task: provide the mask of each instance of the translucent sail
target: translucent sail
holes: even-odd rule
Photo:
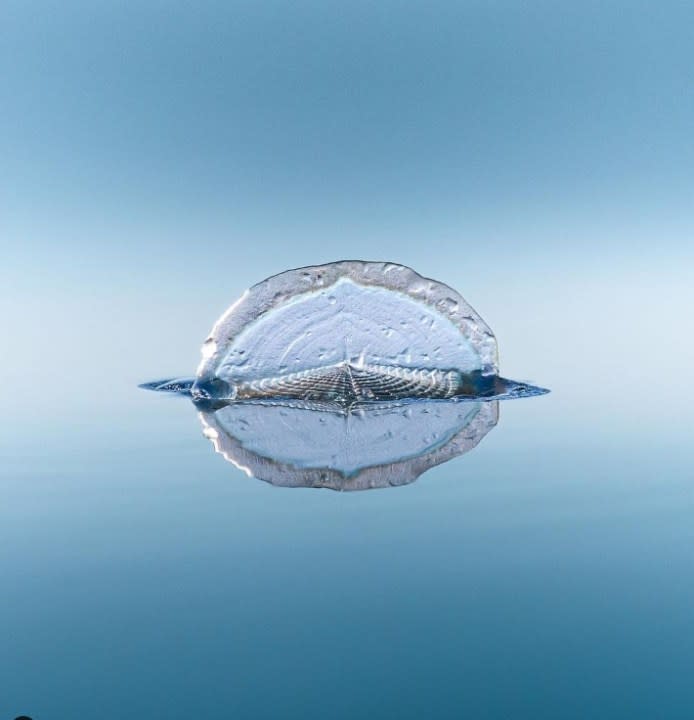
[[[273,397],[322,400],[344,403],[412,398],[444,398],[494,394],[497,374],[497,345],[492,331],[460,294],[443,284],[422,277],[407,267],[390,263],[347,261],[288,271],[255,285],[218,320],[205,344],[193,395],[202,398],[233,399],[265,399]]]

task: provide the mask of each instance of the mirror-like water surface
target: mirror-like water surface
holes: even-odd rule
[[[635,444],[603,423],[610,404],[596,399],[594,418],[572,418],[559,391],[527,402],[502,403],[498,426],[471,452],[430,469],[413,484],[374,492],[342,493],[275,487],[257,480],[213,452],[190,401],[124,386],[117,409],[98,402],[89,414],[65,427],[44,421],[29,445],[17,443],[3,464],[2,557],[4,585],[0,628],[3,635],[1,708],[28,708],[36,718],[99,712],[100,717],[118,719],[125,713],[181,718],[209,715],[270,718],[437,717],[582,717],[609,707],[608,717],[681,717],[690,700],[693,497],[690,482],[691,449],[682,434],[651,426],[648,443]],[[246,432],[243,411],[223,421]],[[294,442],[288,428],[283,460],[293,460]],[[350,458],[344,447],[325,448],[325,457]]]

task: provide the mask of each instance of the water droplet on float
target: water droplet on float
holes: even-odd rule
[[[443,312],[450,314],[458,311],[459,305],[458,301],[451,297],[445,297],[437,302],[437,307]],[[469,317],[472,321],[475,318],[471,315]]]

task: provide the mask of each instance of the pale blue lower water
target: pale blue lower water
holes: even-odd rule
[[[694,501],[690,480],[692,452],[686,439],[653,419],[647,442],[635,443],[571,416],[558,386],[546,397],[502,403],[499,425],[470,453],[429,471],[411,486],[354,493],[278,488],[249,478],[213,452],[188,401],[133,389],[123,393],[111,419],[108,402],[79,425],[53,427],[47,408],[31,453],[8,451],[2,471],[2,612],[0,616],[0,718],[26,713],[36,720],[85,717],[222,718],[688,718],[694,709],[692,624]],[[607,412],[604,396],[595,400],[594,411]]]

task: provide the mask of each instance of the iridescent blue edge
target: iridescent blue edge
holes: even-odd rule
[[[446,400],[457,402],[464,401],[481,401],[508,400],[539,396],[549,393],[549,389],[522,382],[514,381],[498,376],[486,377],[485,382],[478,393],[455,396]],[[190,397],[197,402],[208,402],[215,398],[205,393],[194,393],[196,378],[184,377],[162,379],[148,382],[138,385],[141,389]],[[368,406],[369,402],[359,403]],[[224,400],[224,398],[216,398],[218,400]],[[229,399],[225,402],[234,402]]]

